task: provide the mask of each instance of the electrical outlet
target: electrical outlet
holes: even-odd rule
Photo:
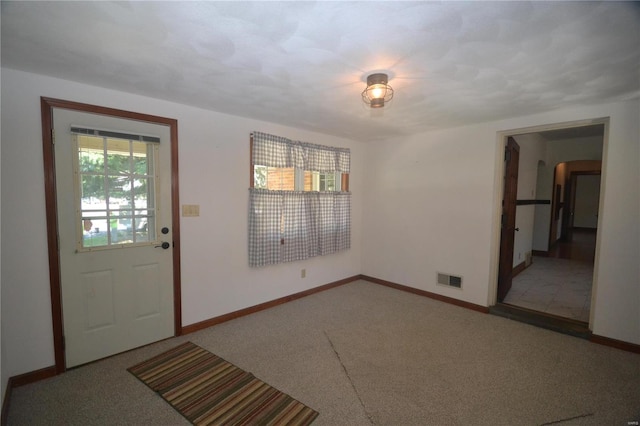
[[[305,278],[306,276],[306,269],[301,269],[301,278]]]

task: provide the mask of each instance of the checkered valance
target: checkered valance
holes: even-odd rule
[[[286,138],[255,131],[253,131],[253,145],[252,164],[257,165],[285,168],[296,168],[309,171],[350,173],[350,150],[346,148],[338,148],[290,140]]]

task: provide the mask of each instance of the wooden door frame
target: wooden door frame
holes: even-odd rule
[[[497,305],[497,288],[500,244],[503,185],[504,169],[504,147],[508,137],[551,130],[555,130],[599,124],[604,124],[603,152],[601,173],[603,181],[601,188],[601,195],[599,207],[600,212],[603,212],[604,195],[606,188],[606,175],[609,127],[609,117],[595,118],[545,124],[497,131],[494,148],[494,165],[493,206],[491,240],[491,248],[489,258],[489,281],[487,297],[487,306]],[[594,264],[594,278],[592,286],[592,306],[595,298],[598,283],[597,278],[598,274],[600,246],[600,239],[598,238],[596,244],[596,250]],[[601,229],[600,224],[602,213],[598,219],[598,229]],[[590,310],[592,317],[594,311]]]
[[[508,136],[506,145],[504,147],[506,167],[505,165],[504,184],[502,202],[499,262],[497,292],[497,299],[500,303],[507,294],[511,287],[511,283],[513,272],[513,260],[516,223],[517,197],[519,160],[519,154],[520,148],[514,137]],[[512,154],[516,154],[518,158],[518,162],[514,161]]]
[[[558,182],[557,172],[559,164],[563,164],[564,163],[559,163],[554,166],[553,173],[553,177],[551,195],[551,207],[549,220],[548,233],[547,252],[550,252],[559,239],[557,236],[557,223],[560,219],[560,209],[564,209],[562,194],[563,188],[562,184]]]
[[[50,284],[53,332],[55,363],[55,374],[66,372],[65,357],[61,282],[60,277],[61,268],[59,254],[55,165],[53,123],[53,109],[56,108],[101,115],[168,126],[170,131],[171,155],[171,198],[173,249],[173,294],[174,316],[174,336],[182,334],[181,295],[179,190],[178,157],[178,135],[177,120],[168,118],[105,107],[45,97],[41,97],[41,108],[43,151],[45,196]]]

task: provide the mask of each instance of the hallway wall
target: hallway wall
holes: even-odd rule
[[[531,200],[536,199],[538,191],[537,187],[538,183],[539,162],[546,159],[548,146],[547,140],[537,133],[530,133],[521,135],[513,136],[520,147],[518,181],[517,200]],[[527,253],[531,253],[534,247],[535,218],[537,204],[528,204],[516,206],[516,227],[518,230],[514,236],[513,267],[517,266],[526,260]]]
[[[573,226],[581,228],[596,229],[599,209],[599,198],[601,179],[601,175],[582,175],[577,177],[577,183],[575,205],[574,221]]]

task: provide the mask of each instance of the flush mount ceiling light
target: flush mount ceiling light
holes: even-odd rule
[[[387,74],[381,73],[375,73],[367,76],[367,87],[362,93],[363,101],[372,108],[382,108],[386,102],[390,101],[393,97],[394,91],[388,84],[388,78]]]

